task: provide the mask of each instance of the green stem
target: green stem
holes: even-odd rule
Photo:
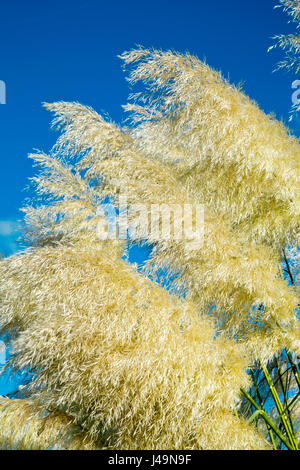
[[[298,392],[289,403],[289,408],[291,408],[291,407],[300,397],[300,392]]]
[[[241,391],[243,394],[250,402],[259,412],[259,413],[269,425],[275,433],[279,438],[285,445],[289,450],[294,450],[294,446],[293,448],[290,443],[283,435],[276,425],[272,421],[266,413],[266,412],[262,410],[249,394],[242,388]]]
[[[297,367],[294,362],[292,358],[291,352],[287,351],[287,355],[290,363],[296,380],[300,391],[300,378]]]
[[[285,386],[284,385],[282,378],[281,370],[279,361],[277,355],[276,358],[276,362],[278,374],[278,376],[280,384],[283,394],[285,406],[285,408],[283,408],[283,412],[287,411],[289,423],[294,437],[295,436],[295,432],[289,406],[288,398],[286,390],[287,387]]]
[[[252,380],[255,386],[256,394],[261,406],[261,409],[265,412],[264,404],[261,396],[259,390],[258,384],[256,380],[255,376],[252,370],[250,368],[250,372],[252,379]],[[266,422],[267,429],[273,446],[274,450],[277,450],[277,448],[273,434],[272,430],[269,424]],[[257,411],[254,413],[261,414],[259,410],[255,410]],[[252,414],[252,418],[253,417],[254,420],[254,416]]]
[[[292,450],[299,450],[298,448],[297,441],[292,431],[278,395],[270,375],[267,369],[260,359],[259,360],[259,361],[267,381],[269,387],[281,420],[288,437],[292,447]]]

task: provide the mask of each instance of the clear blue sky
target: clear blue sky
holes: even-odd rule
[[[273,74],[272,70],[281,56],[278,51],[267,53],[267,49],[272,43],[271,36],[293,30],[293,26],[287,24],[287,18],[279,9],[273,10],[277,0],[156,0],[148,1],[100,0],[27,0],[1,1],[0,38],[0,80],[5,81],[7,88],[7,103],[0,106],[0,147],[1,163],[0,186],[0,251],[6,255],[16,250],[14,230],[15,220],[21,216],[18,210],[27,194],[23,190],[27,183],[27,178],[33,175],[32,163],[26,156],[34,149],[48,151],[55,141],[56,134],[49,130],[50,115],[40,106],[42,101],[73,100],[93,107],[99,112],[104,109],[116,122],[123,118],[121,107],[127,101],[128,89],[117,55],[137,44],[194,53],[219,70],[234,83],[244,82],[244,90],[267,112],[272,112],[287,121],[291,103],[291,83],[296,77],[281,72]]]
[[[97,111],[106,110],[116,122],[122,118],[121,105],[126,102],[128,90],[117,54],[138,44],[193,52],[201,58],[205,56],[209,64],[220,70],[235,83],[243,81],[245,90],[267,112],[275,112],[278,117],[287,119],[291,101],[291,82],[295,77],[281,72],[271,73],[280,55],[277,51],[266,53],[274,34],[292,30],[281,10],[273,10],[276,0],[171,0],[134,1],[114,0],[49,0],[37,1],[11,0],[1,2],[0,37],[0,79],[7,83],[7,105],[0,105],[0,141],[1,169],[0,183],[1,221],[19,217],[18,210],[26,194],[22,191],[33,171],[27,154],[37,148],[47,151],[54,142],[56,134],[49,130],[50,114],[41,108],[41,101],[75,100],[94,107]]]

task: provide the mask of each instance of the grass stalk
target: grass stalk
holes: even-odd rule
[[[296,438],[292,430],[287,417],[286,412],[283,408],[275,387],[273,383],[272,379],[267,368],[260,359],[259,361],[262,369],[266,379],[272,395],[274,402],[287,435],[291,445],[292,450],[299,450]]]
[[[261,409],[254,399],[249,395],[247,391],[242,388],[241,391],[243,394],[255,408],[274,432],[285,445],[289,450],[295,450],[293,446],[290,443],[284,436],[275,424],[269,417],[265,411]]]

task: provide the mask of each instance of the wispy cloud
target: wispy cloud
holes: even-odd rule
[[[17,220],[13,219],[0,219],[0,254],[3,256],[8,256],[16,252],[18,248],[18,244],[17,240],[20,234],[19,224],[18,224]]]
[[[10,235],[17,230],[17,222],[14,220],[0,220],[0,236],[5,236]]]

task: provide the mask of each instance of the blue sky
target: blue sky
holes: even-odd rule
[[[279,9],[273,10],[277,0],[216,0],[212,1],[190,0],[181,1],[154,0],[150,2],[113,0],[109,2],[101,0],[71,0],[34,1],[12,0],[1,3],[0,48],[0,79],[6,82],[7,103],[0,106],[0,150],[2,169],[0,176],[0,251],[6,255],[16,250],[14,228],[16,219],[21,216],[18,210],[27,194],[23,190],[27,183],[27,178],[33,174],[32,163],[26,156],[34,149],[49,150],[55,140],[56,134],[49,130],[50,115],[40,106],[42,101],[75,100],[94,107],[98,111],[105,110],[116,122],[122,119],[121,105],[126,102],[128,90],[117,54],[138,44],[166,49],[171,48],[183,52],[187,50],[207,60],[209,64],[220,70],[235,83],[243,81],[245,90],[267,112],[274,112],[278,117],[287,120],[291,102],[291,83],[295,77],[282,73],[271,73],[280,55],[278,51],[267,53],[273,34],[290,31],[294,26],[287,24],[287,18]]]
[[[188,51],[206,59],[209,64],[220,71],[234,83],[244,82],[243,89],[267,112],[274,112],[279,119],[283,118],[287,123],[291,102],[291,83],[296,77],[281,72],[272,74],[276,62],[282,57],[278,51],[267,53],[267,49],[272,43],[272,35],[293,31],[282,11],[274,8],[277,0],[184,0],[121,1],[85,0],[17,1],[1,2],[0,15],[0,79],[6,83],[6,104],[0,104],[0,152],[2,168],[0,175],[0,252],[7,256],[16,250],[16,220],[22,216],[18,210],[27,195],[23,190],[27,183],[27,178],[33,175],[32,162],[26,156],[34,149],[39,149],[47,152],[55,142],[56,134],[49,129],[50,115],[40,106],[43,101],[77,101],[95,108],[98,112],[105,111],[116,121],[121,121],[123,117],[121,105],[126,103],[128,88],[117,55],[139,44],[147,47],[170,48],[183,52]]]

